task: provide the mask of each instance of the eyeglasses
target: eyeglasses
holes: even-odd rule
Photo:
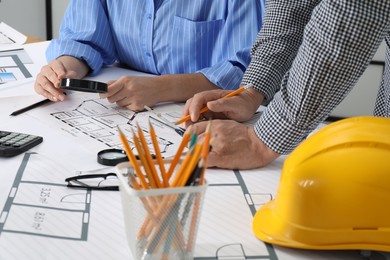
[[[111,173],[103,174],[91,174],[81,175],[70,177],[65,179],[65,182],[68,182],[67,187],[74,188],[86,189],[99,190],[104,190],[117,191],[119,190],[119,186],[117,185],[117,177],[115,173],[109,172]]]

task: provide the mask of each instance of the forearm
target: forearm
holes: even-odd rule
[[[195,73],[193,74],[170,74],[158,76],[153,78],[155,85],[158,90],[158,97],[155,97],[161,102],[171,101],[176,102],[184,102],[195,94],[207,90],[218,89],[218,87],[209,81],[203,74],[199,73]]]
[[[87,63],[82,60],[76,58],[71,56],[61,56],[56,59],[59,61],[63,64],[65,69],[68,71],[74,71],[75,73],[74,79],[75,78],[79,79],[85,77],[88,73],[90,69],[87,64]]]

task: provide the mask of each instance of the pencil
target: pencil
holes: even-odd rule
[[[229,93],[222,98],[228,98],[234,96],[235,96],[247,89],[253,86],[252,84],[248,84],[246,85],[241,87]],[[179,119],[176,123],[176,125],[178,125],[189,120],[190,120],[190,115],[187,115]],[[204,113],[204,112],[208,111],[208,107],[206,106],[200,110],[200,114]]]
[[[199,159],[200,154],[201,150],[201,146],[200,144],[196,144],[191,152],[188,154],[190,158],[187,162],[183,161],[183,163],[179,169],[176,174],[175,179],[172,184],[173,187],[183,187],[186,183],[191,173],[195,167]]]
[[[147,163],[148,163],[151,175],[154,180],[155,184],[156,184],[157,188],[159,188],[163,187],[163,184],[161,183],[156,171],[155,165],[147,143],[145,137],[141,128],[137,121],[137,126],[139,139],[143,148],[144,154],[146,158]]]
[[[45,100],[40,101],[25,107],[15,111],[10,114],[10,116],[15,116],[23,113],[28,111],[45,104],[51,102],[51,100],[47,99],[43,99]]]
[[[123,145],[128,158],[129,158],[129,160],[134,169],[137,176],[140,180],[143,188],[146,189],[148,189],[148,185],[142,173],[139,165],[136,158],[131,149],[129,145],[128,141],[126,137],[119,127],[120,126],[117,126],[120,138],[121,141]]]
[[[190,126],[187,130],[183,136],[182,142],[181,143],[175,155],[169,168],[167,172],[167,176],[168,182],[171,177],[176,166],[179,161],[183,151],[189,141],[191,136],[191,132],[192,126]]]
[[[210,135],[211,127],[211,120],[209,120],[205,133],[204,138],[202,152],[202,158],[205,160],[207,157],[210,150],[210,141],[211,133]]]
[[[140,141],[134,132],[133,130],[133,140],[140,159],[141,163],[143,166],[151,188],[158,188],[158,187],[151,172],[151,170],[148,162],[143,151]]]
[[[164,187],[168,187],[169,185],[167,178],[165,169],[159,146],[155,132],[150,120],[149,121],[149,126],[151,139],[153,144],[156,156],[157,161],[159,165],[161,176],[163,181]]]

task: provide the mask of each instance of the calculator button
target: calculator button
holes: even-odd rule
[[[0,157],[9,157],[17,155],[26,151],[37,145],[43,141],[43,138],[39,136],[31,135],[23,133],[3,131],[0,131]]]

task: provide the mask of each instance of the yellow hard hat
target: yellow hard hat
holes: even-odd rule
[[[253,221],[253,231],[258,238],[266,242],[293,248],[330,250],[337,249],[358,249],[367,250],[390,251],[390,119],[368,116],[363,116],[340,120],[324,127],[301,143],[285,160],[276,197],[258,210]]]

